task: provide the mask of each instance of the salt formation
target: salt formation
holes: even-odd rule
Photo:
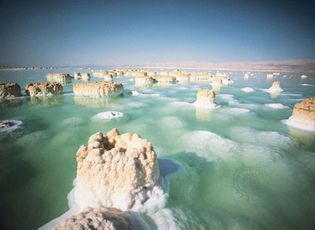
[[[79,73],[75,72],[74,75],[74,79],[79,80],[87,81],[90,80],[91,76],[90,77],[90,73],[82,72],[84,73]]]
[[[96,114],[93,118],[92,116],[92,120],[108,120],[115,119],[123,117],[123,113],[122,112],[114,111],[105,111],[107,112],[103,112]]]
[[[180,82],[181,83],[186,83],[192,80],[192,81],[196,79],[196,77],[192,77],[190,80],[190,76],[189,74],[181,73],[178,73],[174,74],[174,75],[176,79],[176,81]]]
[[[91,77],[90,74],[91,73],[81,73],[81,77],[82,81],[89,81]]]
[[[157,83],[157,80],[155,78],[151,77],[136,77],[135,80],[135,87],[143,87],[150,86],[155,83]]]
[[[21,96],[21,90],[20,86],[16,83],[1,83],[0,86],[0,99],[3,98],[8,98],[17,97]]]
[[[209,74],[210,73],[205,72],[201,73],[202,72],[198,72],[196,73],[192,73],[191,72],[190,77],[189,74],[185,74],[188,75],[190,80],[190,81],[195,82],[200,82],[204,81],[207,82],[211,81],[212,78],[211,77]],[[176,78],[177,79],[178,79],[177,75]]]
[[[221,80],[222,84],[223,85],[227,86],[227,85],[235,83],[229,78],[229,76],[225,73],[220,73],[218,72],[213,79],[214,80]]]
[[[195,106],[198,107],[210,108],[214,108],[216,107],[215,100],[215,92],[213,90],[207,89],[199,89],[197,93],[197,98],[195,102],[194,103]]]
[[[113,129],[106,134],[99,132],[92,135],[89,139],[88,146],[81,146],[77,152],[77,170],[76,185],[74,189],[74,201],[81,210],[87,207],[114,207],[123,210],[140,208],[153,197],[163,196],[163,189],[158,185],[160,182],[160,173],[156,154],[150,142],[134,133],[130,133],[120,134],[117,129]]]
[[[210,84],[211,84],[212,88],[213,91],[214,89],[214,92],[220,92],[221,88],[223,84],[221,79],[213,79]]]
[[[312,131],[315,131],[315,98],[308,98],[306,99],[305,99],[301,102],[294,105],[292,116],[286,121],[287,125],[301,129]]]
[[[74,75],[74,79],[76,80],[80,80],[81,78],[81,73],[79,73],[75,72]]]
[[[52,82],[54,83],[46,82],[35,82],[28,84],[25,88],[25,93],[29,96],[50,96],[55,95],[62,94],[63,90],[61,83]]]
[[[161,83],[172,83],[170,84],[176,83],[176,78],[173,76],[155,76],[154,78],[156,82]]]
[[[94,71],[93,74],[94,77],[103,78],[105,82],[106,81],[113,81],[113,78],[118,76],[118,73],[116,71],[112,70],[113,71]],[[125,74],[123,72],[119,72],[120,76],[121,75]]]
[[[268,92],[273,93],[278,93],[282,91],[283,91],[280,86],[280,81],[274,81],[272,85],[268,90]]]
[[[240,90],[244,91],[242,92],[249,93],[254,91],[254,89],[249,87],[245,87]]]
[[[282,109],[287,107],[280,103],[269,103],[264,105],[267,105],[265,106],[275,109]]]
[[[301,78],[304,79],[308,78],[308,76],[306,75],[301,75]]]
[[[83,96],[96,97],[113,96],[117,96],[123,93],[123,86],[122,84],[118,84],[107,81],[99,81],[101,82],[87,83],[74,83],[73,86],[73,92],[75,96]]]
[[[18,128],[22,123],[21,121],[15,120],[2,120],[4,121],[0,121],[0,133],[3,132],[9,132],[14,130]]]
[[[48,82],[54,82],[62,84],[66,84],[71,83],[72,78],[73,77],[68,74],[62,73],[48,73],[46,76]]]
[[[126,230],[139,229],[139,224],[135,223],[136,221],[131,215],[130,213],[121,211],[121,210],[114,208],[99,208],[97,209],[89,208],[78,214],[72,216],[56,225],[52,230],[62,230],[66,229],[81,230],[91,229],[106,230]]]

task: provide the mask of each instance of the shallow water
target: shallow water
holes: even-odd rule
[[[122,132],[136,132],[151,141],[160,159],[161,175],[168,175],[167,179],[169,198],[164,207],[148,214],[146,219],[153,228],[170,229],[315,229],[315,134],[287,127],[282,121],[291,115],[293,105],[304,98],[315,96],[315,75],[304,80],[297,75],[278,76],[283,90],[279,95],[270,95],[262,90],[271,87],[272,81],[266,80],[265,74],[256,74],[248,80],[243,80],[243,73],[232,73],[231,77],[235,83],[221,89],[216,98],[217,108],[213,110],[192,107],[197,88],[210,88],[208,83],[196,83],[145,88],[135,88],[133,79],[125,78],[116,79],[124,84],[125,96],[114,99],[89,99],[72,96],[71,84],[65,87],[65,95],[59,97],[31,99],[26,97],[16,100],[5,101],[0,104],[0,120],[20,120],[24,123],[12,133],[0,133],[0,181],[1,229],[36,229],[68,210],[67,195],[71,191],[76,172],[75,154],[80,145],[86,144],[90,135],[98,131],[105,132],[115,127]],[[30,81],[45,81],[45,70],[30,71],[0,71],[0,81],[12,81],[21,84],[22,88]],[[110,120],[92,119],[96,114],[108,111],[123,112],[123,117]],[[280,109],[266,106],[277,102],[283,105]],[[240,90],[245,87],[251,87],[255,91],[247,93]],[[63,69],[55,71],[72,73],[75,69]],[[134,96],[127,93],[135,89],[140,95]],[[175,164],[170,164],[168,160],[172,160]]]

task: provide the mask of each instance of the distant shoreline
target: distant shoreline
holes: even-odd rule
[[[139,65],[91,65],[55,66],[34,66],[28,67],[4,66],[0,66],[0,71],[9,71],[32,70],[52,70],[68,68],[94,69],[111,68],[117,69],[121,68],[136,69],[140,68],[143,69],[182,69],[201,70],[216,71],[214,70],[223,71],[241,71],[248,72],[246,71],[261,72],[269,72],[292,73],[304,73],[306,74],[315,73],[315,60],[291,60],[289,61],[281,61],[249,62],[228,62],[222,63],[208,62],[204,62],[168,63],[155,63]]]

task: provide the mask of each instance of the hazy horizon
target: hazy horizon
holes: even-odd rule
[[[270,1],[241,1],[237,3],[230,1],[222,1],[218,2],[204,1],[177,0],[169,1],[90,1],[84,0],[63,2],[46,0],[42,1],[31,0],[27,2],[19,1],[0,1],[0,24],[2,29],[0,39],[0,65],[17,66],[62,66],[85,65],[151,65],[155,63],[209,63],[274,61],[303,60],[315,60],[315,27],[314,4],[310,1],[295,2],[285,1],[274,2]]]

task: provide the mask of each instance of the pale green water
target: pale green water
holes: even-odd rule
[[[157,222],[152,228],[158,226],[163,229],[210,229],[315,229],[315,134],[288,128],[281,120],[286,119],[291,115],[293,105],[302,98],[315,96],[315,86],[305,86],[300,84],[315,85],[315,78],[300,79],[299,76],[289,75],[285,78],[279,77],[283,91],[275,100],[259,89],[269,88],[272,82],[265,79],[265,74],[256,74],[255,77],[246,81],[241,73],[235,73],[231,75],[236,84],[223,88],[217,96],[217,104],[221,106],[210,113],[179,102],[194,102],[197,88],[210,86],[205,84],[176,85],[147,89],[137,89],[143,96],[126,96],[110,100],[81,100],[71,95],[71,84],[65,87],[66,95],[45,102],[35,101],[25,98],[7,103],[1,103],[0,120],[9,119],[21,120],[23,124],[20,128],[9,134],[0,134],[0,181],[1,229],[35,229],[68,210],[67,195],[71,189],[76,169],[75,154],[80,145],[86,144],[89,136],[98,131],[107,131],[114,127],[118,128],[121,132],[136,132],[151,141],[160,159],[171,159],[179,165],[170,167],[161,160],[161,173],[165,174],[172,171],[168,178],[169,199],[165,207],[149,217]],[[0,81],[9,81],[18,82],[23,88],[27,82],[45,80],[45,71],[37,71],[22,71],[0,72]],[[119,111],[125,114],[122,119],[106,121],[92,121],[91,118],[98,113],[109,110]],[[118,79],[124,83],[126,91],[134,89],[134,82],[129,79]],[[266,107],[265,103],[282,103],[286,108],[277,110]],[[255,92],[247,94],[239,90],[247,86],[254,88]],[[61,72],[72,72],[75,70],[61,70]]]

